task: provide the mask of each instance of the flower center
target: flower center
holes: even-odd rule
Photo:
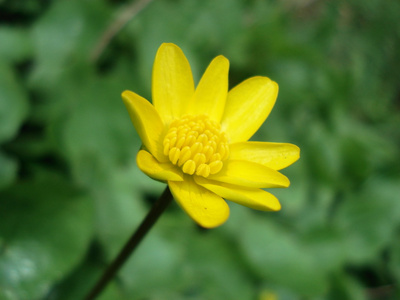
[[[174,120],[171,124],[163,142],[164,149],[164,153],[174,165],[178,165],[184,173],[192,175],[195,174],[200,176],[207,177],[211,174],[217,174],[222,168],[223,162],[229,155],[229,148],[226,134],[222,132],[219,124],[211,120],[205,115],[192,116],[186,115],[180,119]]]

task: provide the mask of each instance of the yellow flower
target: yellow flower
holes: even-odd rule
[[[229,207],[223,198],[251,208],[266,211],[279,211],[281,207],[276,197],[261,188],[289,187],[289,179],[277,171],[295,162],[299,157],[299,148],[293,144],[258,142],[248,142],[249,138],[257,131],[269,114],[275,102],[278,92],[278,85],[268,78],[259,76],[248,79],[238,85],[228,92],[228,77],[229,61],[223,56],[216,57],[209,65],[195,89],[190,66],[180,47],[170,43],[164,43],[159,48],[154,61],[152,80],[152,92],[153,104],[131,91],[123,91],[122,97],[135,127],[143,143],[142,149],[137,154],[137,166],[151,178],[167,183],[176,201],[189,216],[201,226],[211,228],[223,224],[229,216]]]

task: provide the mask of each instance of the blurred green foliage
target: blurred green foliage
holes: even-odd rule
[[[261,141],[289,142],[299,145],[303,153],[300,161],[283,172],[293,181],[289,189],[271,191],[281,199],[283,210],[278,213],[262,213],[231,204],[231,217],[224,226],[210,231],[201,230],[173,203],[100,299],[262,299],[260,295],[275,294],[279,300],[313,299],[399,299],[397,288],[400,281],[400,85],[400,21],[400,2],[387,0],[316,1],[174,0],[138,1],[127,24],[104,44],[104,52],[99,45],[110,28],[133,3],[120,0],[1,0],[0,5],[0,300],[81,299],[133,231],[164,187],[143,175],[135,165],[135,155],[141,144],[120,98],[122,90],[131,89],[150,99],[152,62],[161,42],[174,42],[185,51],[197,81],[213,57],[223,53],[231,62],[230,87],[253,75],[269,76],[280,84],[280,94],[273,112],[254,138]]]

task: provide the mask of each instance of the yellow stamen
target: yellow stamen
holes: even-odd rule
[[[194,174],[194,173],[196,169],[196,165],[194,161],[192,160],[188,160],[183,166],[182,168],[183,172],[188,174],[190,175]]]
[[[226,134],[222,132],[219,124],[209,119],[206,115],[192,116],[188,115],[172,122],[163,142],[164,149],[164,153],[174,165],[181,167],[183,172],[190,175],[196,174],[197,176],[207,177],[211,174],[216,174],[222,169],[224,160],[228,158],[229,152],[229,148]]]

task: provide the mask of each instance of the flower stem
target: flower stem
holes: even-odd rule
[[[167,185],[167,187],[163,193],[151,209],[145,218],[140,225],[127,242],[118,255],[105,271],[102,276],[91,290],[84,299],[87,300],[93,300],[99,295],[109,282],[115,275],[121,267],[129,257],[135,250],[143,238],[155,223],[167,207],[173,198],[169,189]]]

